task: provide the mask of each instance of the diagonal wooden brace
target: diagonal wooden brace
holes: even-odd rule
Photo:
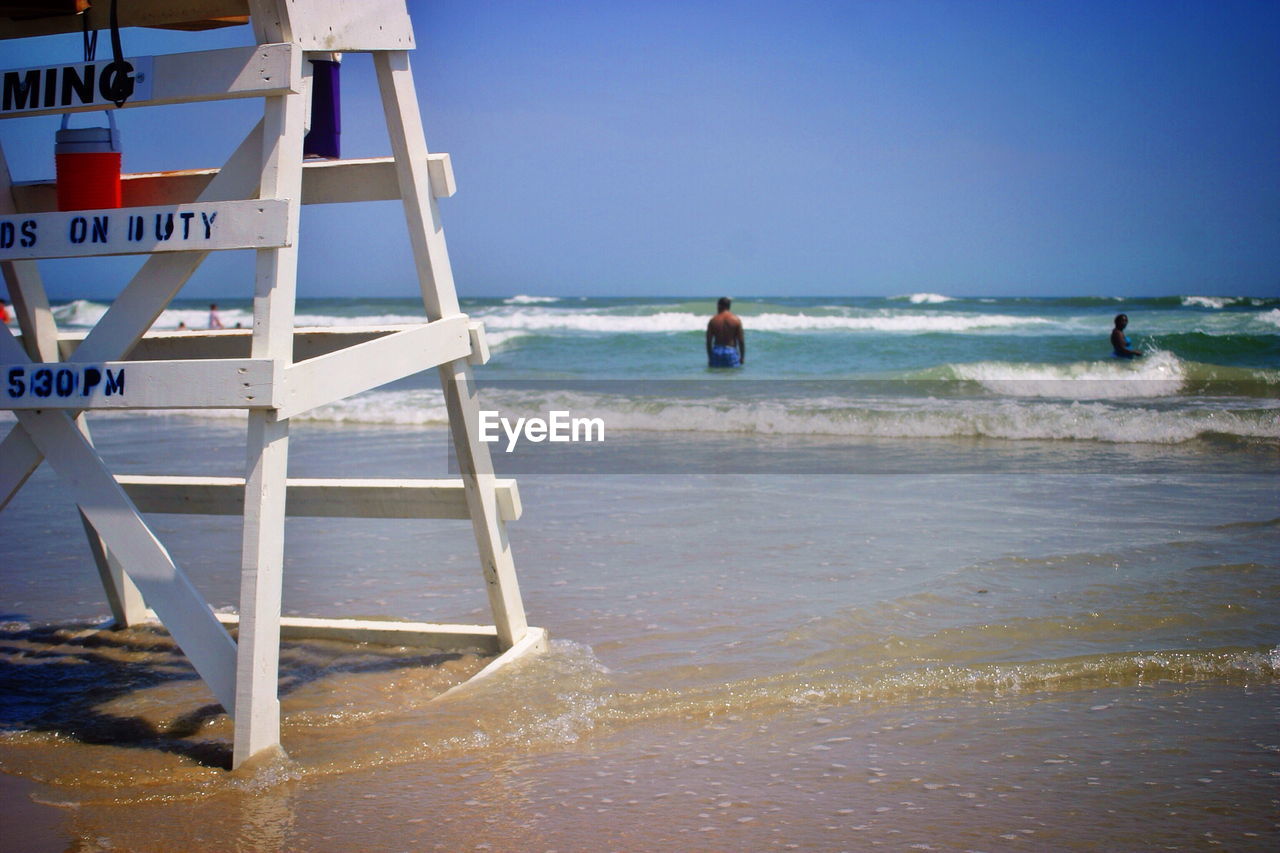
[[[217,620],[200,593],[174,564],[163,545],[156,539],[118,483],[67,414],[58,412],[18,412],[19,420],[113,554],[127,567],[129,576],[227,712],[235,714],[236,644]]]
[[[128,569],[128,574],[225,709],[234,715],[236,644],[213,615],[200,593],[174,564],[166,550],[148,528],[131,501],[68,413],[45,410],[15,412],[20,423],[5,441],[6,447],[19,433],[37,456],[48,460],[84,515],[102,537],[103,543]],[[9,329],[0,330],[0,358],[15,363],[29,361]]]

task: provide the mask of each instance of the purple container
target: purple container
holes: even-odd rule
[[[311,61],[313,70],[312,77],[312,104],[310,128],[304,139],[303,157],[334,159],[340,158],[340,90],[339,76],[340,62],[316,59]]]

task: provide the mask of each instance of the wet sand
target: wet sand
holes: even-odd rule
[[[37,798],[42,787],[30,779],[0,772],[0,800],[5,805],[0,811],[0,838],[5,849],[33,853],[64,853],[74,839],[66,826],[65,810],[43,804]]]

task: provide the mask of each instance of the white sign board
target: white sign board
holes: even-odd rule
[[[0,261],[181,251],[208,251],[251,248],[277,248],[287,245],[288,201],[269,199],[177,205],[0,216]]]
[[[86,363],[33,363],[0,365],[0,410],[62,409],[263,408],[272,406],[274,363],[266,359],[208,359],[192,361],[161,361]]]
[[[0,72],[0,117],[41,111],[112,105],[115,101],[107,94],[121,76],[132,79],[134,88],[129,100],[150,100],[152,89],[154,56],[124,59],[124,67],[111,68],[112,60],[108,59],[72,64],[17,69]]]

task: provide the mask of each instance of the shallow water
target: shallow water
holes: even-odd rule
[[[284,759],[226,774],[228,721],[161,633],[147,629],[99,633],[87,629],[107,613],[76,516],[43,468],[4,511],[3,629],[0,633],[0,770],[30,784],[57,824],[38,836],[51,850],[628,849],[1057,849],[1275,849],[1280,795],[1280,517],[1280,464],[1271,445],[1188,443],[1159,449],[1118,443],[870,440],[615,433],[608,456],[569,456],[575,474],[553,474],[533,456],[519,463],[525,517],[509,526],[529,619],[553,634],[551,651],[436,703],[429,700],[482,664],[480,658],[324,643],[285,644],[282,685]],[[287,526],[285,613],[475,622],[488,617],[467,523],[296,519]],[[244,455],[239,421],[125,416],[95,419],[94,437],[114,471],[231,474]],[[303,424],[294,428],[291,475],[431,476],[448,467],[443,430]],[[234,519],[155,517],[156,533],[215,608],[236,603],[239,531]],[[623,459],[665,460],[650,473],[610,473]],[[842,468],[848,453],[877,462]]]

